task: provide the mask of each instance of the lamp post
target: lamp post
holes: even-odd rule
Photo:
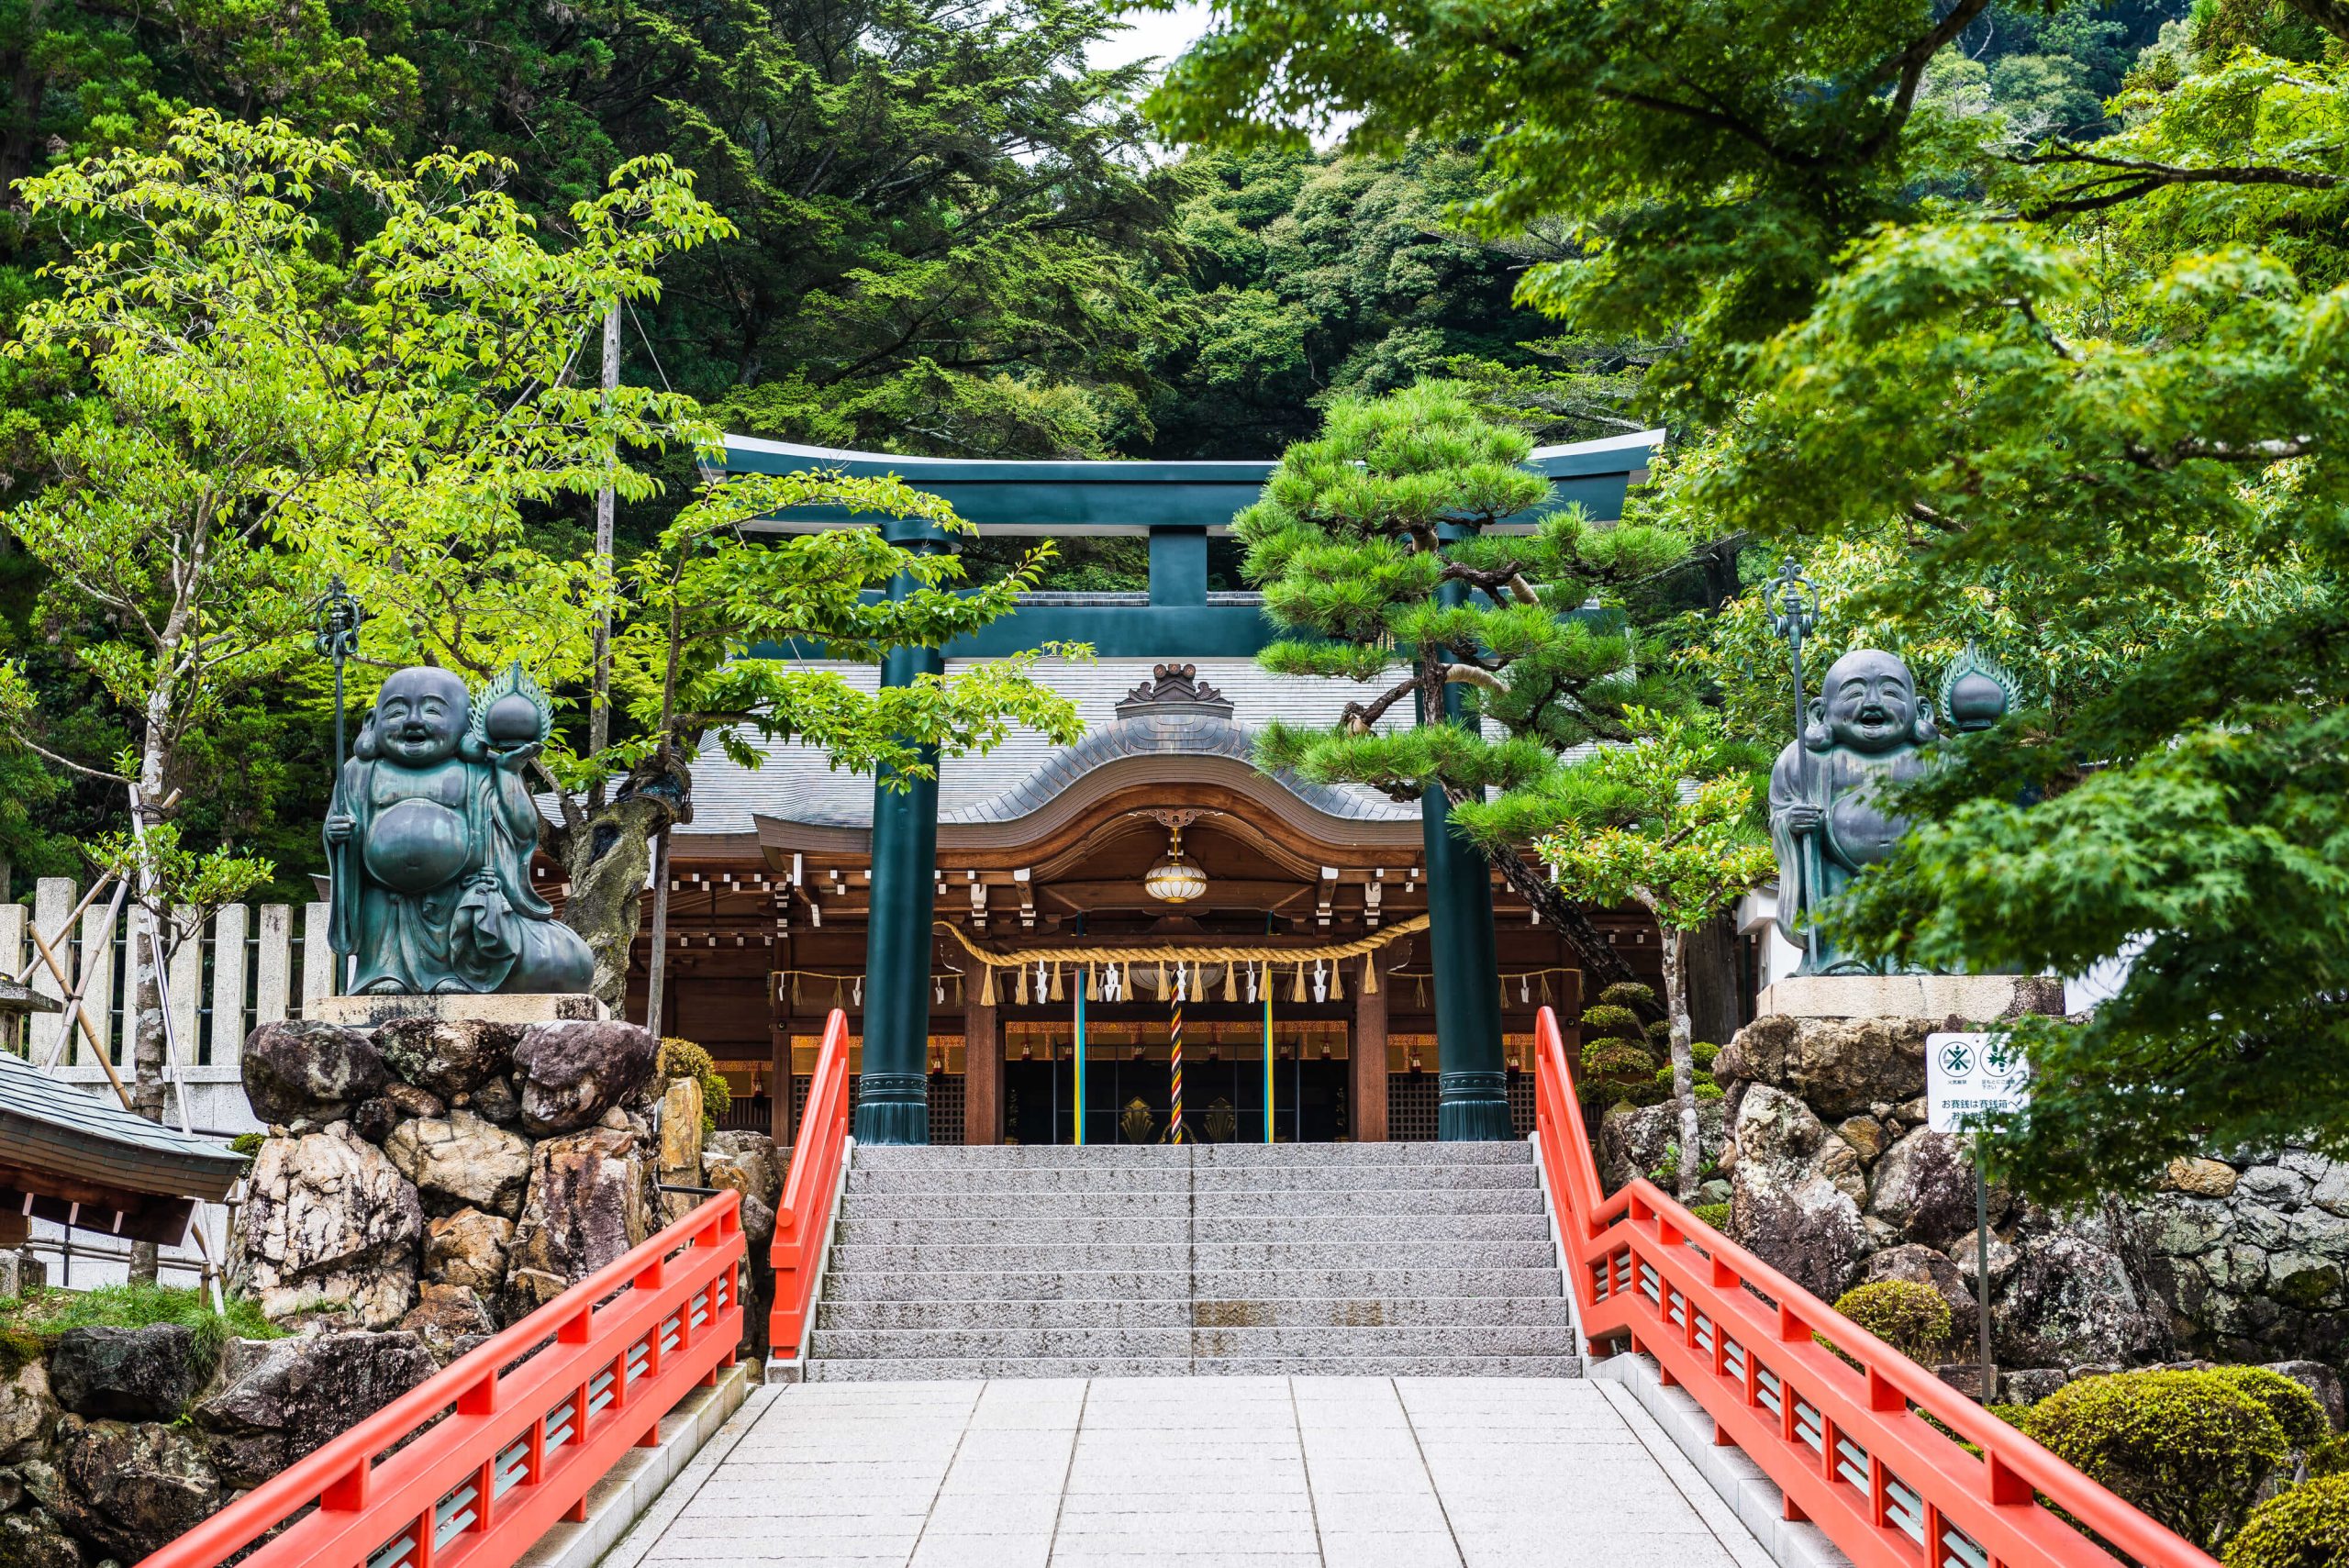
[[[1801,795],[1807,802],[1814,795],[1808,751],[1803,744],[1806,710],[1801,651],[1804,639],[1816,628],[1820,606],[1819,590],[1804,574],[1799,561],[1789,555],[1776,576],[1777,602],[1771,617],[1772,630],[1788,644],[1792,676],[1794,728]],[[1796,897],[1815,896],[1820,884],[1820,861],[1816,832],[1800,833],[1803,860],[1803,887],[1794,891]],[[1804,925],[1807,961],[1805,972],[1815,972],[1819,962],[1819,940],[1814,925]],[[1798,920],[1807,913],[1798,906],[1794,914]]]

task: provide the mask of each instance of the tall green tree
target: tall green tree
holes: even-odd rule
[[[30,212],[68,226],[54,294],[28,306],[12,352],[91,388],[45,445],[46,483],[6,514],[8,532],[48,572],[48,611],[76,662],[128,715],[132,747],[120,757],[72,756],[50,743],[59,727],[17,663],[0,664],[0,722],[17,743],[84,779],[135,786],[133,832],[103,856],[129,869],[146,929],[171,931],[173,906],[200,887],[205,904],[235,897],[272,869],[227,853],[182,851],[172,801],[206,791],[184,754],[236,690],[271,683],[301,651],[308,602],[352,535],[404,540],[408,575],[463,576],[467,544],[494,558],[518,501],[591,487],[617,469],[619,447],[650,440],[680,412],[666,394],[601,397],[568,383],[565,368],[602,297],[649,289],[651,266],[720,221],[666,165],[624,171],[610,191],[573,210],[573,245],[546,249],[479,159],[437,154],[410,173],[382,174],[348,141],[318,141],[275,121],[248,125],[203,112],[175,123],[167,146],[64,166],[21,187]],[[133,943],[135,1110],[161,1119],[166,1042],[158,943]],[[607,590],[593,570],[574,569],[540,589],[530,615],[477,638],[536,636],[549,650]],[[340,262],[320,261],[318,206],[332,198],[371,209],[376,228]],[[134,1273],[152,1277],[152,1248],[134,1258]]]
[[[1680,1129],[1677,1182],[1682,1199],[1694,1197],[1703,1168],[1690,1004],[1688,947],[1691,935],[1776,873],[1776,861],[1757,802],[1756,777],[1767,768],[1768,750],[1727,740],[1716,712],[1698,706],[1671,717],[1634,707],[1623,716],[1630,741],[1607,747],[1490,802],[1471,803],[1458,812],[1464,828],[1487,842],[1534,840],[1536,851],[1567,896],[1602,906],[1635,901],[1655,918],[1660,933],[1668,1049]]]
[[[1250,579],[1264,585],[1265,612],[1287,633],[1260,655],[1273,672],[1353,680],[1365,691],[1326,732],[1274,723],[1259,735],[1258,762],[1322,783],[1357,783],[1412,803],[1436,786],[1455,805],[1484,801],[1488,792],[1532,789],[1552,777],[1567,750],[1595,740],[1629,740],[1631,710],[1680,708],[1688,695],[1643,632],[1618,617],[1582,615],[1583,606],[1677,561],[1688,549],[1682,536],[1651,526],[1594,527],[1577,508],[1549,507],[1550,481],[1525,464],[1533,443],[1520,429],[1491,420],[1467,388],[1437,381],[1374,399],[1333,399],[1320,436],[1286,450],[1259,501],[1234,518]],[[1578,906],[1508,841],[1496,838],[1486,851],[1506,879],[1567,937],[1588,973],[1607,984],[1633,978]],[[1470,694],[1474,725],[1448,722],[1446,693],[1457,686]]]

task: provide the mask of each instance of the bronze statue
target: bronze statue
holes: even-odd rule
[[[1837,947],[1815,924],[1820,910],[1867,866],[1886,859],[1908,823],[1882,806],[1880,790],[1916,779],[1928,768],[1926,748],[1938,738],[1933,717],[1904,661],[1880,650],[1859,650],[1843,655],[1829,669],[1820,696],[1809,702],[1803,734],[1783,750],[1772,771],[1769,792],[1771,834],[1779,866],[1777,924],[1789,941],[1806,949],[1799,974],[1867,973],[1869,966]]]
[[[543,691],[517,664],[491,682],[477,702],[461,679],[443,668],[400,669],[385,682],[340,774],[323,828],[331,873],[329,941],[338,957],[357,957],[351,994],[584,993],[594,968],[584,940],[552,918],[552,909],[530,886],[529,868],[541,821],[521,772],[551,731],[551,713]]]

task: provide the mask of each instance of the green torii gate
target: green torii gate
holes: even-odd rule
[[[1208,541],[1259,495],[1275,462],[977,460],[901,457],[729,436],[729,473],[775,473],[820,469],[863,476],[891,475],[943,498],[983,536],[1148,537],[1150,582],[1146,600],[1031,604],[944,648],[893,648],[881,667],[885,686],[941,672],[946,657],[996,657],[1053,642],[1089,642],[1102,657],[1167,659],[1253,656],[1273,636],[1255,602],[1221,600],[1208,590]],[[935,778],[874,793],[863,1056],[854,1137],[874,1145],[929,1142],[927,1051],[930,937],[932,929],[938,807]],[[1431,789],[1423,806],[1439,1061],[1439,1137],[1452,1141],[1509,1138],[1492,904],[1484,857],[1448,829],[1442,792]],[[1497,528],[1520,532],[1549,507],[1576,504],[1601,521],[1620,517],[1626,489],[1642,480],[1664,432],[1653,430],[1535,450],[1529,462],[1553,479],[1552,501]],[[788,532],[861,525],[838,509],[810,507],[777,514],[765,526]],[[955,538],[918,519],[883,522],[890,540],[923,551],[949,549]],[[1464,693],[1447,692],[1447,710],[1459,718]],[[911,590],[903,577],[890,586],[892,595]]]

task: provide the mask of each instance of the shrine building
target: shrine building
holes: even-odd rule
[[[987,755],[943,761],[933,786],[884,791],[804,745],[772,745],[753,770],[711,751],[695,765],[694,817],[671,840],[662,1029],[708,1048],[735,1094],[722,1125],[791,1136],[830,1009],[850,1018],[863,1140],[960,1143],[1162,1142],[1174,1134],[1201,1142],[1425,1140],[1438,1136],[1440,1097],[1464,1098],[1478,1136],[1522,1136],[1531,1126],[1532,1018],[1544,1004],[1575,1019],[1583,992],[1572,949],[1479,860],[1440,852],[1431,869],[1421,804],[1259,772],[1251,760],[1252,730],[1270,720],[1327,727],[1357,692],[1351,683],[1265,673],[1252,657],[1275,632],[1238,578],[1230,520],[1260,493],[1271,462],[1029,462],[906,458],[731,439],[732,471],[889,473],[946,498],[982,539],[1147,538],[1147,592],[1029,594],[1016,612],[942,651],[894,651],[885,665],[830,665],[865,687],[1053,643],[1089,643],[1094,660],[1043,659],[1037,675],[1075,703],[1086,732],[1064,749],[1020,729]],[[1653,432],[1537,450],[1555,499],[1611,520],[1662,436]],[[1604,936],[1650,984],[1661,974],[1655,929],[1643,910],[1596,912]],[[1451,995],[1453,1050],[1441,1047],[1437,972],[1479,974]],[[631,962],[629,1017],[642,1017],[651,941],[649,917]],[[891,522],[892,536],[920,548],[952,549],[969,538]],[[767,520],[778,531],[852,525],[814,509]],[[825,665],[822,649],[763,647],[753,653]]]

